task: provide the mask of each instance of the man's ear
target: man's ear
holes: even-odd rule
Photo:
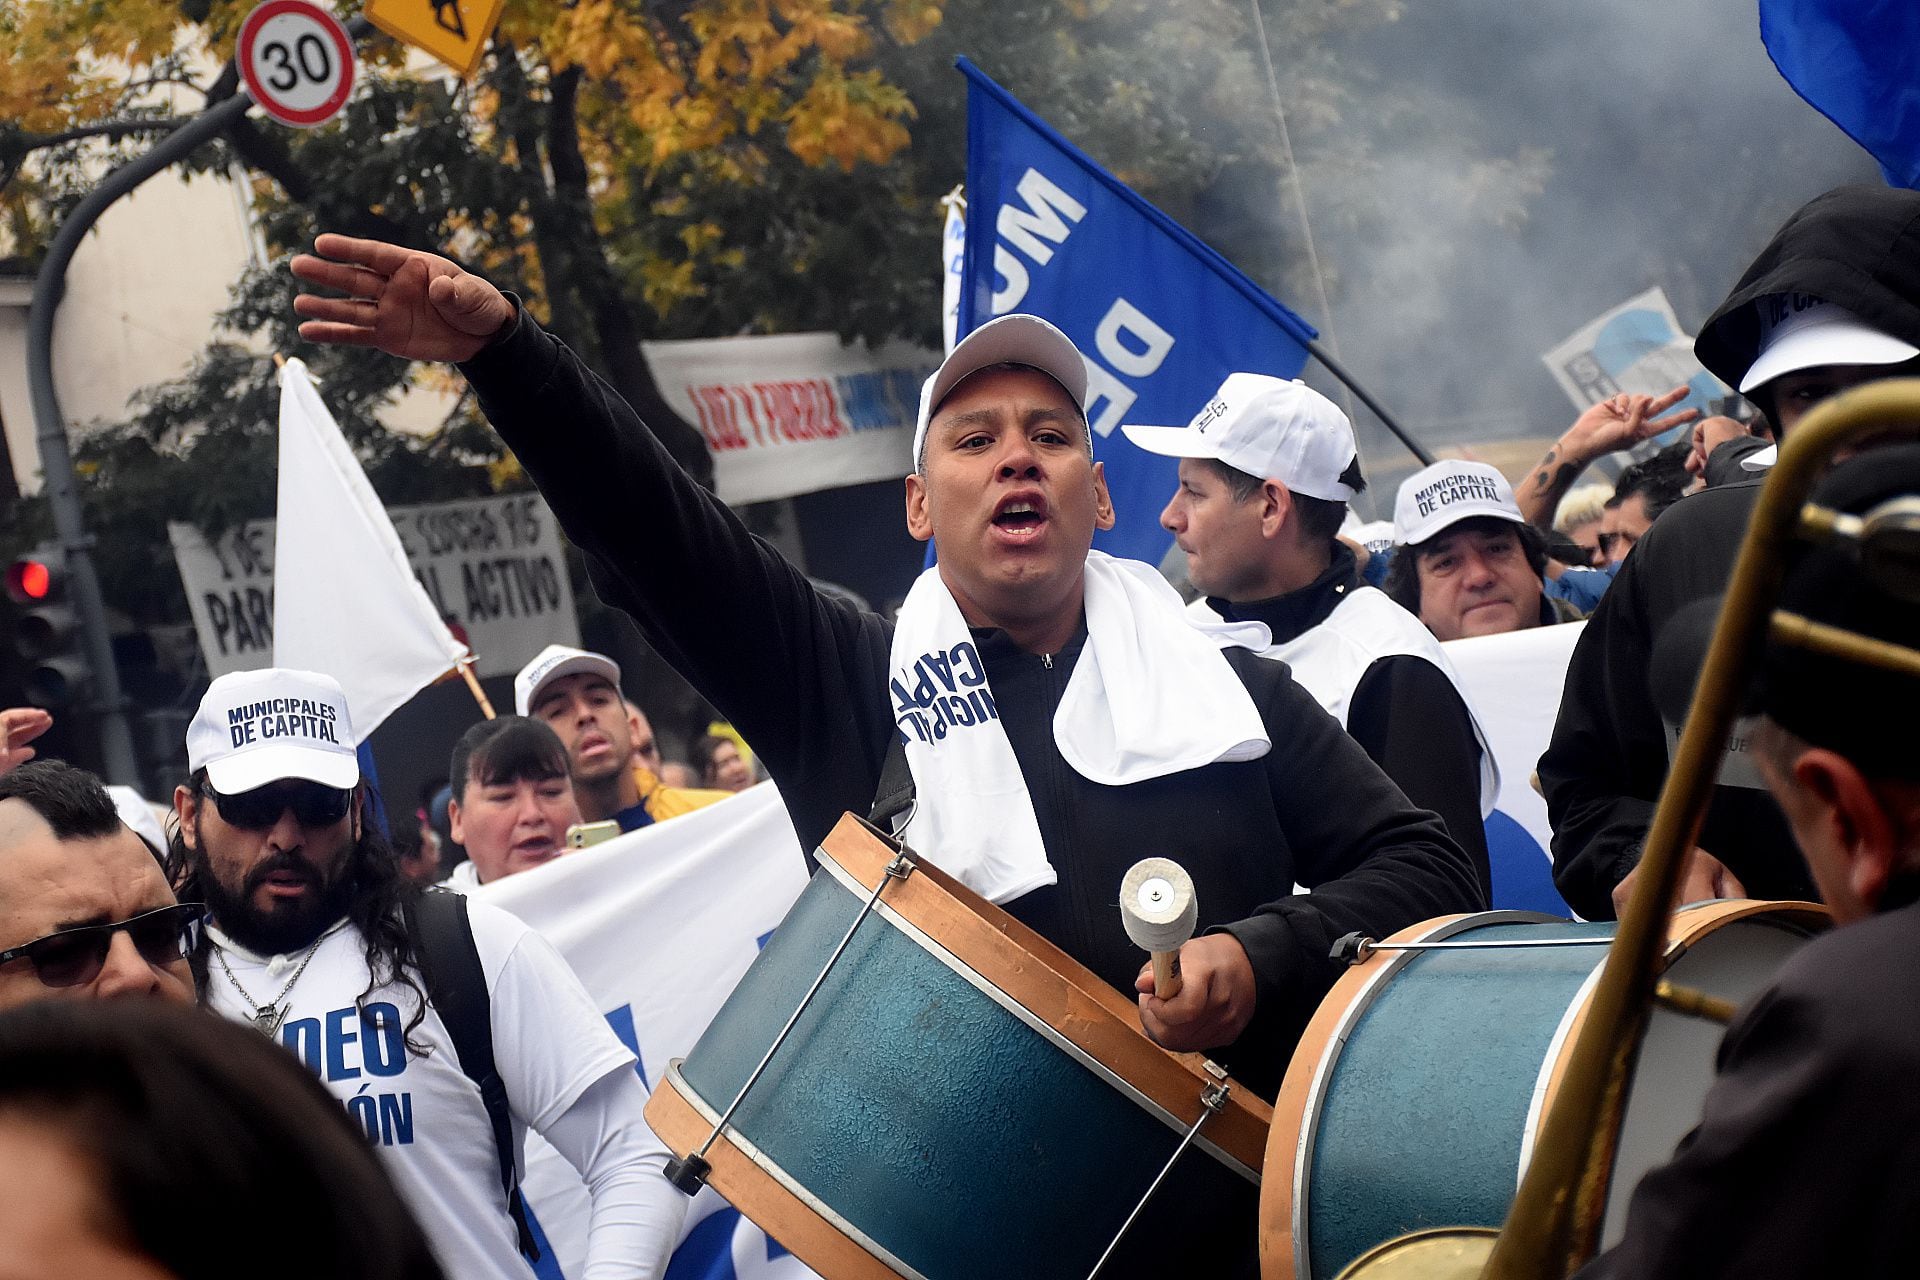
[[[173,798],[173,806],[182,842],[189,849],[196,849],[195,821],[199,799],[197,791],[185,785],[176,786]]]
[[[465,846],[465,842],[460,805],[457,796],[449,799],[448,809],[449,827],[449,834],[453,843]]]
[[[1095,494],[1095,504],[1096,528],[1100,530],[1111,530],[1116,522],[1116,515],[1105,478],[1103,462],[1095,462],[1092,469]]]
[[[1260,502],[1261,530],[1263,537],[1270,540],[1276,538],[1285,527],[1293,507],[1291,491],[1271,479],[1263,480],[1258,496]]]
[[[1869,912],[1876,909],[1902,851],[1900,825],[1888,813],[1877,792],[1855,765],[1844,757],[1828,749],[1815,747],[1803,752],[1793,764],[1793,777],[1819,804],[1832,849],[1845,861],[1840,871],[1849,890]]]
[[[928,505],[928,497],[925,479],[918,472],[905,477],[905,504],[907,528],[912,537],[921,542],[929,541],[933,533]]]

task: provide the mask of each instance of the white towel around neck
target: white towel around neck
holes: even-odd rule
[[[1263,757],[1272,747],[1257,708],[1220,650],[1229,644],[1261,651],[1272,642],[1264,624],[1244,622],[1197,629],[1185,616],[1179,596],[1151,566],[1090,551],[1086,565],[1084,599],[1088,635],[1053,718],[1055,745],[1073,770],[1101,785],[1127,785],[1224,761],[1243,761]],[[891,695],[918,801],[903,837],[936,864],[994,902],[1005,902],[1058,879],[1046,856],[1031,799],[997,710],[972,633],[936,567],[920,576],[899,611],[890,653]]]

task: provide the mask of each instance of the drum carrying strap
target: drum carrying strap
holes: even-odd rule
[[[494,1056],[489,992],[475,943],[465,897],[457,892],[429,889],[404,908],[405,925],[414,943],[428,1000],[446,1027],[462,1070],[477,1085],[493,1134],[509,1215],[515,1225],[519,1250],[531,1262],[542,1255],[533,1235],[517,1179],[508,1096]]]
[[[914,806],[916,787],[907,758],[904,738],[896,731],[887,753],[868,820],[874,826],[896,837],[904,831]]]

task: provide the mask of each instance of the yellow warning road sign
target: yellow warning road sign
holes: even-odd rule
[[[505,0],[369,0],[363,10],[368,19],[387,34],[424,51],[453,68],[463,78],[471,74],[480,61],[486,43],[499,19]]]

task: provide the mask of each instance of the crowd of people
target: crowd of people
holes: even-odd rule
[[[923,388],[905,491],[907,527],[939,552],[890,619],[820,591],[678,468],[637,415],[509,295],[436,255],[328,234],[293,264],[305,337],[457,365],[587,561],[594,584],[727,720],[673,763],[608,656],[555,644],[515,678],[515,714],[476,723],[453,748],[443,798],[421,806],[423,857],[402,863],[367,810],[347,692],[327,674],[274,668],[215,679],[197,709],[164,833],[78,768],[33,757],[39,713],[0,712],[0,1148],[31,1173],[31,1193],[0,1211],[0,1251],[124,1277],[232,1274],[267,1254],[292,1275],[525,1277],[538,1247],[517,1191],[526,1134],[537,1132],[575,1167],[592,1200],[587,1277],[661,1277],[687,1207],[645,1122],[634,1060],[553,946],[512,915],[466,894],[609,837],[674,820],[771,776],[806,850],[848,810],[872,818],[1137,1001],[1142,1028],[1166,1049],[1201,1051],[1271,1098],[1302,1030],[1341,971],[1334,942],[1488,907],[1495,888],[1484,825],[1501,784],[1489,738],[1443,643],[1584,620],[1539,782],[1552,815],[1554,878],[1576,912],[1606,920],[1627,900],[1684,702],[1659,706],[1647,673],[1673,659],[1666,628],[1722,591],[1773,448],[1819,402],[1858,384],[1920,371],[1920,193],[1843,187],[1796,213],[1700,332],[1700,359],[1754,408],[1750,417],[1674,409],[1687,392],[1611,395],[1582,414],[1517,485],[1485,462],[1444,458],[1399,485],[1389,541],[1355,536],[1349,505],[1367,488],[1350,422],[1303,382],[1236,371],[1184,426],[1132,425],[1108,444],[1180,459],[1161,520],[1187,557],[1190,602],[1150,568],[1089,549],[1115,516],[1089,429],[1087,364],[1068,337],[1037,316],[1003,315],[961,339]],[[1823,898],[1841,929],[1807,946],[1729,1032],[1702,1125],[1637,1195],[1623,1244],[1594,1262],[1594,1274],[1700,1276],[1895,1269],[1918,1180],[1903,1079],[1919,1062],[1903,948],[1920,922],[1920,757],[1901,725],[1920,705],[1920,680],[1774,649],[1704,824],[1680,896]],[[1826,545],[1783,567],[1788,607],[1900,646],[1920,644],[1920,606],[1859,556]],[[1177,849],[1202,907],[1177,994],[1162,998],[1112,903],[1129,863]],[[1920,448],[1883,442],[1834,468],[1820,500],[1857,515],[1920,487]],[[207,1232],[154,1168],[166,1158],[201,1159],[235,1231]],[[1191,1275],[1255,1275],[1256,1233],[1193,1241]],[[1580,482],[1607,456],[1639,447],[1612,485]],[[142,997],[84,1008],[47,999]]]

